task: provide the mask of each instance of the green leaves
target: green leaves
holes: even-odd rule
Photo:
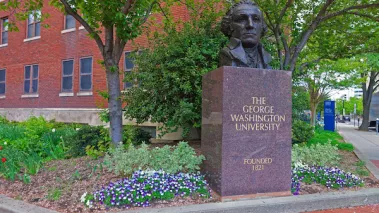
[[[114,172],[117,175],[131,176],[135,171],[140,170],[146,171],[151,170],[156,170],[154,171],[162,170],[169,173],[186,172],[191,173],[200,170],[200,165],[205,158],[203,155],[197,156],[195,150],[185,142],[180,142],[177,146],[171,147],[167,145],[161,148],[156,147],[151,149],[145,144],[143,144],[138,148],[131,146],[127,149],[122,146],[117,147],[116,149],[111,149],[109,153],[104,159],[104,163],[109,170]]]
[[[213,0],[208,0],[202,6],[208,8],[201,11],[192,11],[191,15],[192,19],[188,22],[184,23],[180,22],[171,22],[165,23],[163,27],[164,31],[160,33],[157,32],[150,37],[151,50],[147,50],[140,54],[135,56],[136,69],[134,74],[128,76],[125,80],[131,82],[137,79],[139,86],[128,89],[125,93],[124,100],[128,103],[125,109],[125,116],[130,119],[136,119],[138,123],[148,121],[163,123],[162,134],[176,130],[180,127],[184,129],[183,135],[187,135],[191,127],[199,127],[201,123],[201,84],[202,76],[206,73],[217,68],[218,60],[218,52],[225,44],[227,40],[221,33],[218,24],[218,18],[221,14],[213,8],[212,4]],[[179,30],[177,26],[182,26]]]

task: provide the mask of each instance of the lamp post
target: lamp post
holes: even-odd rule
[[[346,96],[345,94],[342,98],[343,104],[343,113],[342,115],[344,118],[345,114],[344,101],[346,100]]]

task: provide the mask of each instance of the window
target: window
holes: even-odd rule
[[[131,72],[134,67],[133,59],[131,58],[130,57],[131,52],[125,52],[125,63],[124,68],[125,72],[124,73],[124,77],[126,77],[126,76],[131,74]],[[133,82],[124,82],[124,89],[131,88],[133,86]]]
[[[30,38],[40,36],[40,23],[41,11],[33,11],[31,12],[33,13],[29,14],[27,22],[28,26],[27,27],[27,38]]]
[[[76,25],[74,17],[71,15],[66,15],[65,18],[65,29],[70,29],[75,28],[75,23]]]
[[[24,86],[24,93],[26,94],[37,93],[38,91],[38,82],[39,70],[39,66],[37,65],[27,65],[26,67],[25,65],[25,70],[24,77],[25,75]]]
[[[64,60],[62,64],[62,92],[72,92],[73,90],[73,70],[74,60]]]
[[[5,84],[6,74],[5,76],[6,72],[5,74],[6,70],[5,69],[1,69],[0,72],[0,95],[4,95],[5,93]]]
[[[87,91],[92,90],[92,57],[87,57],[89,58],[84,58],[80,59],[80,91]]]
[[[1,35],[0,45],[7,44],[8,42],[8,28],[7,24],[8,22],[8,18],[4,18],[0,20],[1,23],[0,24],[1,30],[0,28],[1,33],[0,37]]]

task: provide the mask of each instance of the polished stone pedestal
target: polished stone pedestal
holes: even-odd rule
[[[292,111],[291,90],[291,72],[285,71],[256,69],[236,67],[221,67],[203,76],[202,118],[202,141],[201,145],[202,153],[206,158],[203,168],[211,187],[215,191],[223,198],[231,199],[235,197],[253,196],[258,193],[276,195],[288,195],[291,185],[291,115]]]

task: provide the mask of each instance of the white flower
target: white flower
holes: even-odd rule
[[[86,203],[86,205],[90,208],[94,207],[92,205],[92,203],[89,199]]]
[[[53,134],[56,130],[54,127],[52,130]]]
[[[80,129],[81,128],[76,128],[76,131],[79,131]]]
[[[60,136],[60,139],[63,139],[63,136]]]
[[[80,199],[82,203],[83,202],[84,203],[86,199],[87,193],[86,191],[81,197]]]
[[[5,140],[4,145],[7,145],[7,142]]]

